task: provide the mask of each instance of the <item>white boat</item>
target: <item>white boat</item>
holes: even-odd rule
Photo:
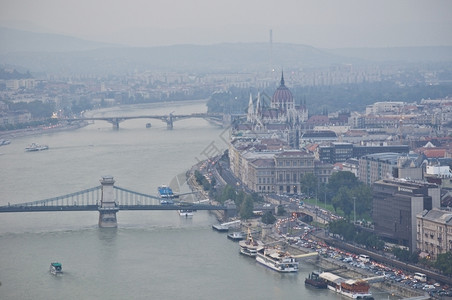
[[[182,209],[178,210],[179,215],[187,218],[189,217],[193,217],[193,210],[187,209]]]
[[[54,275],[61,274],[63,273],[62,268],[62,264],[58,262],[52,262],[50,265],[50,270],[49,268],[50,273]]]
[[[11,143],[10,140],[0,139],[0,146],[7,145]]]
[[[276,271],[283,273],[289,273],[298,272],[299,264],[293,256],[289,253],[276,248],[263,247],[257,251],[256,261]]]
[[[32,152],[46,150],[50,148],[46,145],[39,145],[35,143],[33,143],[24,149],[26,150],[24,151],[28,152]]]
[[[370,300],[374,299],[371,293],[369,292],[370,286],[368,282],[364,280],[345,279],[341,277],[328,272],[324,272],[319,275],[320,279],[324,280],[327,284],[327,288],[335,292],[353,299],[365,299]]]
[[[246,240],[239,241],[240,251],[241,254],[248,255],[246,256],[256,257],[257,255],[258,250],[262,248],[264,245],[262,242],[254,239],[253,238],[249,230],[248,233]]]

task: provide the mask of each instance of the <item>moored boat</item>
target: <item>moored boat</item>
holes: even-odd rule
[[[178,197],[173,193],[173,190],[169,187],[165,185],[163,185],[158,187],[158,192],[160,199],[161,197],[160,203],[163,204],[174,204],[174,203],[173,199]]]
[[[46,145],[41,145],[34,143],[33,143],[24,149],[26,150],[24,151],[28,152],[32,152],[46,150],[50,148]]]
[[[276,271],[283,273],[289,273],[298,272],[299,264],[293,256],[289,253],[276,248],[263,247],[257,251],[256,261]]]
[[[62,268],[62,264],[58,262],[52,262],[50,265],[50,270],[49,268],[50,273],[54,275],[61,274],[63,273]]]
[[[10,140],[0,139],[0,146],[7,145],[11,143]]]
[[[165,185],[161,185],[163,186],[159,186],[158,189],[159,196],[162,198],[173,198],[174,196],[174,194],[171,188]]]
[[[187,218],[189,217],[193,217],[193,210],[189,209],[182,209],[178,210],[179,215]]]
[[[315,271],[314,271],[306,278],[305,279],[305,284],[308,285],[312,286],[319,289],[326,289],[327,287],[327,283],[319,277],[320,273]]]
[[[327,288],[340,294],[348,297],[354,299],[363,299],[372,300],[374,299],[372,295],[369,290],[370,286],[368,282],[363,280],[347,279],[341,277],[331,273],[327,272],[323,272],[318,276],[322,279],[327,283]]]
[[[249,230],[248,233],[246,240],[239,241],[240,251],[241,254],[253,257],[257,256],[257,251],[265,245],[260,241],[254,239],[251,234]]]

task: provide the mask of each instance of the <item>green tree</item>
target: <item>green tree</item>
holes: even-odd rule
[[[347,221],[348,220],[341,219],[340,220],[334,221],[329,223],[329,231],[333,233],[342,235],[343,238],[347,241],[352,241],[354,240],[356,231],[355,230],[355,226]]]
[[[392,251],[395,256],[401,261],[406,262],[417,263],[419,258],[418,253],[416,252],[411,253],[409,250],[402,249],[398,247],[393,247]]]
[[[277,208],[277,215],[280,216],[284,215],[286,211],[285,210],[283,205],[278,205]]]
[[[438,254],[437,258],[435,262],[434,266],[438,269],[444,274],[450,276],[452,275],[452,252],[450,251],[442,254]]]
[[[248,219],[253,217],[253,210],[254,208],[253,201],[250,195],[246,195],[244,199],[241,204],[239,213],[241,219]]]
[[[202,185],[204,190],[207,191],[209,191],[211,186],[209,182],[205,177],[202,181]]]
[[[353,204],[350,199],[351,199],[351,191],[346,187],[341,187],[332,199],[332,203],[333,207],[337,213],[337,209],[340,208],[343,210],[345,215],[349,218],[350,214],[353,209]]]
[[[252,196],[247,195],[243,190],[239,190],[241,191],[236,192],[236,196],[234,200],[237,207],[241,207],[241,206],[243,202],[247,196],[251,197]],[[252,202],[252,197],[251,199]]]
[[[263,223],[268,225],[269,224],[274,224],[275,220],[276,222],[276,217],[269,211],[268,211],[264,213],[261,219],[261,220]]]
[[[372,193],[371,188],[366,185],[363,183],[359,183],[351,192],[351,196],[355,198],[356,210],[357,215],[361,216],[366,213],[370,214],[372,203]]]
[[[197,183],[201,185],[204,177],[200,171],[196,170],[195,169],[194,175],[197,182]]]
[[[330,178],[328,182],[328,186],[327,187],[330,193],[334,196],[334,194],[338,192],[341,187],[345,187],[349,189],[352,189],[359,185],[358,179],[356,177],[352,172],[346,171],[341,171],[333,174]]]
[[[217,195],[217,196],[216,200],[220,202],[220,203],[224,203],[225,201],[230,199],[234,201],[235,201],[237,196],[234,187],[230,185],[226,185]]]
[[[216,183],[216,178],[212,176],[210,184],[211,184],[211,188],[215,188],[217,181]]]
[[[311,193],[317,189],[317,185],[318,181],[317,177],[315,177],[313,173],[306,173],[301,177],[300,181],[301,187],[301,191],[309,196],[310,196]]]

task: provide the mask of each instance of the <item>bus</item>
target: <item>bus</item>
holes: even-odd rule
[[[415,279],[421,282],[426,282],[427,280],[427,276],[425,274],[416,272],[415,274],[414,272],[414,279]]]
[[[370,257],[367,255],[361,254],[360,256],[359,254],[358,260],[363,261],[361,262],[368,263],[370,261]]]

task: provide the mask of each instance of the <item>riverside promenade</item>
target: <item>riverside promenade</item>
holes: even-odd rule
[[[254,232],[260,232],[262,236],[256,237],[266,242],[271,242],[285,240],[285,244],[289,252],[294,255],[312,252],[314,248],[321,251],[328,248],[335,248],[340,251],[339,246],[327,246],[327,241],[331,239],[329,236],[325,236],[324,232],[317,231],[310,232],[308,236],[304,236],[306,240],[315,243],[308,248],[292,243],[292,238],[287,235],[278,234],[275,225],[271,226],[270,233],[262,237],[263,230],[262,229],[263,225],[259,218],[242,221],[241,230],[246,231],[248,227]],[[324,255],[303,259],[303,262],[312,264],[323,270],[334,270],[333,272],[343,277],[350,278],[364,278],[375,277],[375,274],[371,270],[353,266],[340,260]],[[424,291],[418,289],[414,289],[409,286],[389,280],[383,280],[385,281],[370,283],[374,287],[395,296],[402,298],[422,297],[424,300],[429,298]],[[194,174],[195,169],[199,171],[204,162],[200,162],[187,171],[187,181],[192,191],[196,191],[199,198],[208,199],[209,195],[196,181]],[[220,174],[229,171],[224,169],[226,164],[221,165],[222,170],[218,170],[218,159],[214,173],[217,181],[222,187],[227,183],[227,179],[222,178]],[[226,222],[223,215],[219,212],[212,211],[220,222]],[[213,205],[213,200],[209,200]],[[290,236],[295,236],[298,234],[293,234]],[[299,236],[304,233],[300,232]],[[452,299],[452,298],[442,298],[445,299]],[[360,254],[359,250],[356,254]]]

